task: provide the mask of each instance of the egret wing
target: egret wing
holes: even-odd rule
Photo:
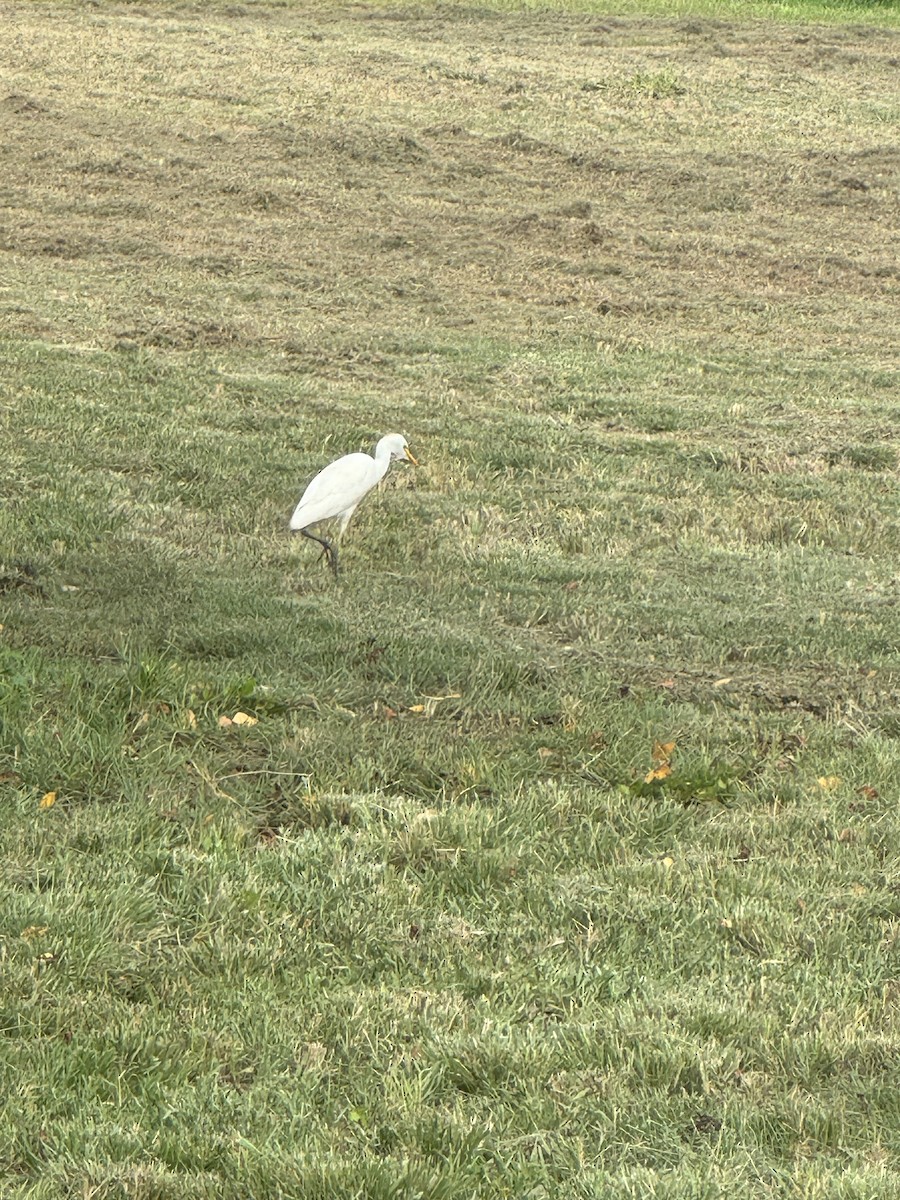
[[[366,454],[357,453],[344,456],[325,467],[308,485],[294,511],[290,524],[291,530],[299,530],[340,515],[355,507],[377,481],[374,475],[374,460]]]

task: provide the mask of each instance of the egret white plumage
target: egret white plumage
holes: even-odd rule
[[[290,529],[319,543],[328,559],[336,578],[338,574],[338,552],[333,540],[311,532],[311,528],[334,519],[339,519],[338,538],[342,535],[361,500],[385,476],[393,460],[405,460],[418,465],[402,435],[390,434],[381,438],[375,448],[374,457],[363,453],[348,454],[332,462],[311,480],[295,509],[290,522]]]

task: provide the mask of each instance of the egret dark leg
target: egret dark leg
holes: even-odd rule
[[[336,580],[339,574],[338,563],[338,554],[337,549],[331,540],[323,537],[318,537],[305,529],[301,531],[304,536],[315,541],[323,547],[323,556],[327,557],[333,571]]]

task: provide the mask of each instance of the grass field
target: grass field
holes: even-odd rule
[[[887,5],[806,6],[722,5],[672,16],[418,5],[47,4],[0,2],[0,428],[0,1096],[0,1194],[13,1200],[618,1198],[892,1200],[900,1193],[900,574],[897,308],[900,253],[898,15]],[[343,544],[340,585],[286,524],[305,482],[326,462],[398,430],[422,465],[398,467],[360,509]]]

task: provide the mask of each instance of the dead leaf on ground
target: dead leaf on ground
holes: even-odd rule
[[[650,783],[668,778],[672,773],[672,766],[668,763],[664,763],[648,772],[645,776],[645,782]]]
[[[232,719],[233,724],[244,726],[252,726],[258,724],[258,718],[255,717],[242,711],[237,711]]]
[[[824,791],[832,791],[837,789],[843,782],[841,776],[831,775],[818,777],[817,782],[819,787]]]
[[[218,725],[223,728],[227,728],[232,726],[233,722],[231,718],[223,714],[218,720]]]
[[[654,766],[643,778],[646,783],[656,782],[669,777],[672,773],[671,758],[676,747],[675,741],[662,743],[657,741],[653,743],[651,755]]]
[[[43,795],[39,803],[39,807],[42,809],[48,809],[54,805],[57,799],[57,791],[49,791]]]
[[[857,789],[857,793],[871,800],[878,799],[880,794],[877,788],[867,785],[863,785]]]

